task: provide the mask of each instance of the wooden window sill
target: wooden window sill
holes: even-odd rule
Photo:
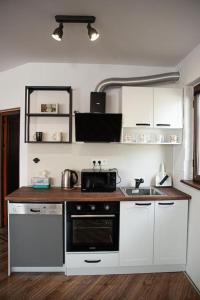
[[[185,184],[198,190],[200,190],[200,182],[198,182],[191,180],[181,180],[181,182]]]

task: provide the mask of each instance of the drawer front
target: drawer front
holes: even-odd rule
[[[119,266],[119,254],[117,253],[92,253],[80,254],[74,253],[76,254],[67,254],[66,257],[66,262],[67,268],[73,268],[87,267],[92,268],[101,267],[110,267]]]

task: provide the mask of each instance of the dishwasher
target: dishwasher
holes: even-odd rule
[[[63,204],[51,203],[52,204],[40,203],[9,203],[8,207],[9,215],[9,231],[8,240],[9,248],[8,255],[9,257],[8,262],[9,264],[8,273],[12,272],[49,271],[62,271],[64,262],[64,234]]]

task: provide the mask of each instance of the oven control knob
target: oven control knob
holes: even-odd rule
[[[110,207],[107,203],[104,207],[106,211],[107,209],[107,211],[110,210]]]
[[[76,205],[76,209],[77,211],[81,211],[82,209],[81,205]]]
[[[94,205],[90,205],[90,208],[93,212],[96,208],[96,206]]]

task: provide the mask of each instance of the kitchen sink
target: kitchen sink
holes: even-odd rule
[[[149,187],[141,188],[137,189],[133,187],[122,187],[120,188],[122,192],[125,196],[142,195],[163,195],[165,194],[161,191],[153,187]]]

